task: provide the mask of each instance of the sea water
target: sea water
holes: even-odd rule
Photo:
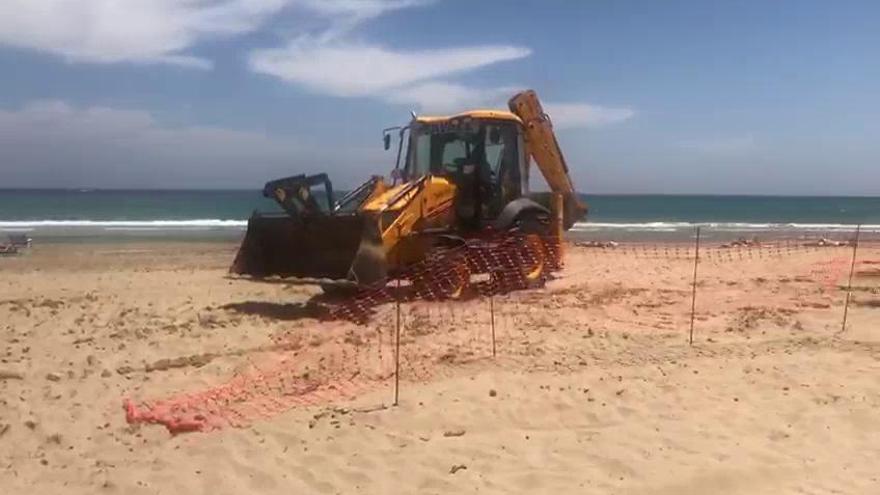
[[[0,190],[0,234],[25,233],[37,241],[143,239],[232,239],[240,237],[246,228],[247,220],[254,210],[278,211],[278,206],[258,191],[247,190]],[[703,195],[586,195],[582,198],[591,207],[587,220],[574,226],[569,234],[577,239],[624,240],[673,240],[690,238],[698,224],[707,239],[743,238],[839,236],[852,231],[860,223],[864,234],[880,234],[880,197],[719,196]]]

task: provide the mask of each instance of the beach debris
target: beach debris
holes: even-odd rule
[[[162,371],[174,368],[191,367],[201,367],[207,364],[212,360],[218,356],[212,353],[199,354],[170,359],[161,359],[149,364],[145,365],[145,372]]]
[[[10,370],[0,370],[0,380],[11,380],[9,379],[21,380],[24,378],[23,374],[19,372]]]
[[[18,249],[14,245],[6,244],[0,244],[0,256],[10,256],[18,254]]]
[[[861,278],[880,277],[880,268],[873,267],[866,269],[856,270],[855,275]]]
[[[851,244],[849,241],[837,241],[825,238],[821,238],[818,240],[805,243],[804,242],[804,246],[809,247],[840,247],[847,246]]]
[[[467,466],[464,464],[454,464],[450,469],[449,473],[452,474],[456,474],[458,471],[467,469]]]
[[[492,389],[490,389],[489,392],[489,396],[492,397],[496,397],[497,395],[497,394],[496,390]]]
[[[464,435],[465,435],[466,431],[463,429],[457,429],[453,430],[450,430],[444,431],[443,436],[446,437],[460,437]]]
[[[51,372],[46,375],[47,380],[56,382],[60,381],[62,377],[61,374],[55,372]]]
[[[9,243],[0,243],[0,256],[10,256],[20,254],[23,250],[31,247],[32,241],[30,238],[25,235],[13,234],[8,235]]]
[[[803,301],[796,304],[801,307],[809,308],[814,309],[829,309],[831,306],[831,304],[822,302]]]
[[[746,330],[752,330],[758,328],[763,322],[767,322],[778,327],[787,328],[795,321],[794,317],[799,311],[795,309],[782,307],[744,306],[736,310],[731,323],[732,328],[739,331]]]
[[[24,234],[9,234],[8,237],[9,241],[8,245],[12,246],[18,249],[23,248],[30,248],[33,242],[31,238]]]
[[[146,372],[163,371],[176,368],[193,367],[199,368],[207,364],[220,355],[213,353],[204,353],[202,354],[197,354],[175,358],[166,358],[160,359],[152,363],[145,363],[143,368],[134,367],[129,365],[124,365],[117,368],[117,373],[121,375],[126,375],[141,370]]]
[[[720,248],[749,247],[761,247],[761,242],[756,238],[750,239],[740,238],[734,241],[720,245]]]
[[[223,326],[220,321],[217,315],[208,313],[197,312],[197,319],[200,326],[204,328],[211,328],[211,329]]]
[[[129,365],[123,365],[118,367],[117,366],[116,372],[121,375],[126,375],[131,373],[135,371],[135,368]]]
[[[10,424],[4,424],[0,425],[0,437],[1,437],[7,433],[10,430],[11,426]]]
[[[575,246],[579,247],[594,248],[614,248],[619,246],[619,243],[612,241],[583,241],[575,243]]]

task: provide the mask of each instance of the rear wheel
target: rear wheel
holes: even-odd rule
[[[516,228],[520,242],[518,262],[521,279],[525,288],[533,288],[543,286],[549,269],[549,260],[546,248],[546,240],[549,233],[549,217],[542,212],[525,212],[516,222]]]
[[[453,263],[445,277],[444,291],[443,296],[450,299],[459,299],[463,297],[468,287],[471,274],[465,259],[456,259]]]
[[[543,240],[536,234],[528,234],[524,236],[523,241],[521,257],[520,272],[527,287],[534,287],[543,285],[545,279],[546,267],[546,260]]]
[[[430,300],[455,299],[462,298],[467,291],[469,284],[471,272],[468,266],[466,256],[462,253],[451,253],[442,248],[435,253],[429,255],[423,268],[415,272],[411,280],[416,297]]]

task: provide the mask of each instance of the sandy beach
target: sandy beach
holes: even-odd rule
[[[880,249],[861,247],[846,332],[840,333],[851,250],[847,247],[804,249],[706,250],[700,266],[693,345],[688,345],[693,261],[682,246],[601,249],[568,247],[565,269],[546,288],[466,302],[419,302],[402,306],[400,405],[393,407],[394,306],[379,307],[368,325],[318,320],[307,300],[319,292],[314,287],[231,279],[225,273],[237,247],[231,243],[152,243],[39,245],[26,255],[0,259],[0,482],[5,494],[46,493],[610,493],[879,493],[880,443]],[[146,421],[182,405],[200,430],[173,434],[163,425]],[[492,312],[495,320],[495,358],[492,354]]]

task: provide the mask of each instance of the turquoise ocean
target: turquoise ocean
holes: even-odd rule
[[[277,211],[276,205],[253,190],[0,190],[0,243],[5,234],[24,233],[39,242],[92,240],[101,241],[144,239],[168,240],[179,239],[229,239],[241,236],[246,227],[247,219],[254,210]],[[866,235],[880,235],[880,197],[721,196],[699,195],[583,195],[591,210],[587,221],[577,224],[569,234],[575,238],[609,240],[672,240],[692,237],[695,226],[700,225],[707,238],[725,239],[743,237],[796,237],[839,236],[852,231],[858,223]]]

